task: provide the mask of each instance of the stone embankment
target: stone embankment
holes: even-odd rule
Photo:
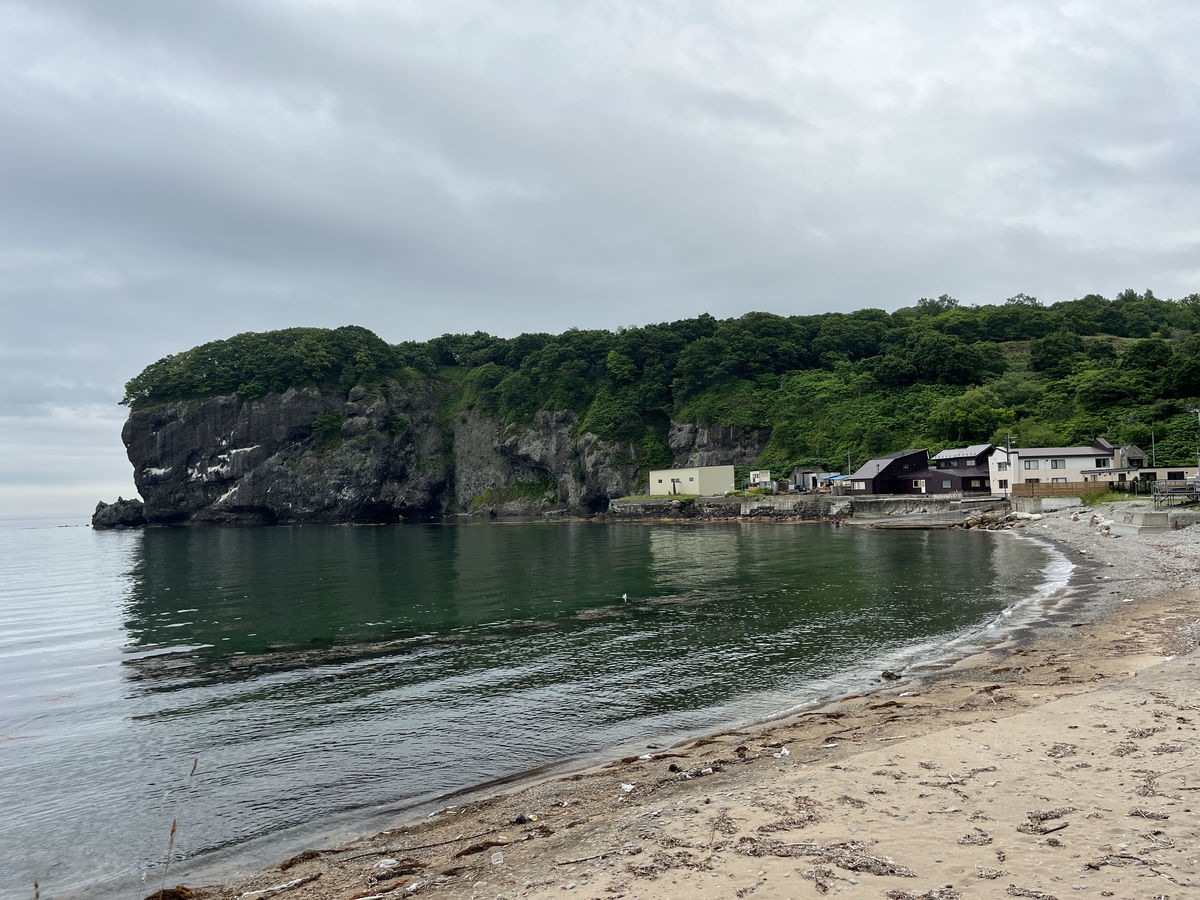
[[[724,520],[731,519],[762,518],[796,521],[824,521],[844,519],[851,512],[848,498],[806,495],[754,497],[724,497],[625,499],[611,501],[607,514],[608,518],[637,520],[662,519]]]
[[[1028,513],[1013,513],[1007,499],[965,501],[934,497],[852,497],[806,494],[786,494],[760,497],[724,497],[624,499],[611,501],[607,516],[616,519],[732,520],[823,521],[889,528],[939,528],[960,527],[1007,528],[1018,527],[1042,516]]]

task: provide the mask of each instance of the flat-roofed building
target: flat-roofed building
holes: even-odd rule
[[[735,474],[733,465],[725,466],[706,466],[659,470],[651,470],[649,476],[648,493],[652,496],[692,495],[709,496],[722,496],[734,489]]]

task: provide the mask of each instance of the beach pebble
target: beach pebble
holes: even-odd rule
[[[381,860],[375,864],[374,868],[381,869],[393,868],[399,865],[399,860],[392,858],[386,858]]]

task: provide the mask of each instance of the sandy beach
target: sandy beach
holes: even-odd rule
[[[1069,509],[1024,522],[1025,533],[1052,540],[1077,564],[1070,586],[1049,601],[1044,625],[939,672],[880,677],[877,690],[778,720],[524,784],[344,846],[319,847],[218,887],[188,885],[197,900],[248,898],[548,897],[631,898],[713,897],[1060,898],[1070,897],[1177,898],[1200,895],[1200,651],[1200,527],[1137,535],[1115,535],[1105,526],[1111,509]]]

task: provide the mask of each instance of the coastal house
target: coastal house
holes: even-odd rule
[[[749,487],[773,487],[773,482],[770,470],[751,470],[749,474],[748,483]]]
[[[998,448],[991,444],[980,444],[961,448],[943,450],[932,458],[932,472],[925,478],[930,485],[929,493],[959,492],[965,494],[992,494],[989,461]]]
[[[852,495],[865,494],[917,494],[926,493],[924,479],[915,476],[929,469],[928,449],[896,451],[887,455],[871,459],[849,476],[849,486],[845,492]]]
[[[849,494],[886,494],[890,495],[935,494],[977,494],[990,495],[991,487],[988,460],[996,450],[994,445],[982,444],[963,448],[944,450],[930,460],[927,449],[901,451],[870,460],[850,477]]]
[[[1134,444],[1116,445],[1103,438],[1098,438],[1089,445],[1068,447],[997,448],[989,461],[989,470],[993,492],[1008,496],[1016,484],[1122,483],[1133,479],[1146,462],[1146,454]]]
[[[725,466],[705,466],[659,470],[651,470],[649,474],[648,493],[652,496],[670,496],[684,494],[707,496],[721,496],[734,489],[734,465]]]
[[[821,466],[796,466],[790,476],[789,481],[795,491],[807,492],[816,491],[821,487],[823,480],[827,479],[830,473],[826,473]]]

